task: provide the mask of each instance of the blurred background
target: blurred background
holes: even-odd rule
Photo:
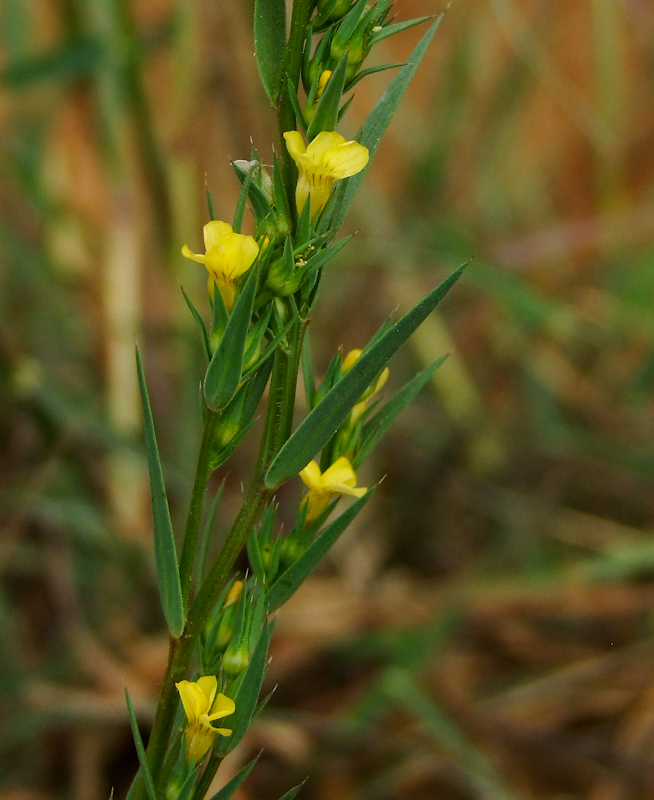
[[[443,352],[452,355],[358,476],[361,484],[383,481],[373,500],[324,565],[278,616],[267,690],[278,687],[265,713],[220,771],[223,782],[263,747],[263,754],[238,800],[274,800],[305,777],[304,800],[635,799],[654,793],[654,7],[649,0],[456,0],[449,9],[370,171],[345,227],[359,233],[328,270],[311,333],[319,372],[338,348],[361,347],[392,310],[406,310],[459,263],[475,256],[465,276],[392,364],[388,394]],[[184,517],[199,431],[197,388],[202,375],[201,351],[178,284],[202,304],[206,285],[204,271],[178,254],[183,243],[199,251],[209,187],[218,218],[231,219],[238,189],[228,158],[248,158],[252,141],[269,164],[276,135],[274,118],[258,82],[253,54],[251,0],[3,0],[0,9],[0,521],[0,798],[6,800],[122,798],[137,765],[122,693],[127,684],[147,736],[165,663],[167,644],[154,578],[150,514],[133,351],[135,336],[142,349],[175,519]],[[218,524],[224,531],[239,505],[251,460],[247,445],[214,479],[227,481]],[[361,82],[341,132],[352,136],[391,78],[383,72]],[[422,31],[414,29],[379,44],[367,64],[406,59]],[[443,10],[435,0],[397,0],[400,20]],[[293,481],[281,494],[295,502],[301,487]]]

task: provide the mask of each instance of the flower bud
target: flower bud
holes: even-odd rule
[[[236,678],[246,669],[250,662],[250,653],[246,643],[240,643],[236,645],[232,642],[224,652],[222,663],[222,669],[224,674],[232,678]]]
[[[350,9],[352,5],[352,0],[337,0],[329,15],[325,21],[335,21],[341,19]],[[331,0],[318,0],[318,10],[320,14],[330,5]]]

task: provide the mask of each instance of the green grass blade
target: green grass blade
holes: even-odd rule
[[[279,90],[279,79],[281,74],[285,48],[286,26],[286,5],[285,0],[255,0],[254,17],[254,32],[255,56],[262,84],[270,101],[274,103]]]
[[[245,284],[237,299],[219,345],[212,358],[206,373],[204,384],[204,393],[207,404],[214,409],[224,409],[235,395],[241,380],[247,338],[258,281],[258,267],[254,267],[247,277]]]
[[[279,800],[293,800],[299,791],[304,785],[305,781],[302,782],[302,783],[296,786],[283,795]]]
[[[363,443],[352,463],[356,470],[370,454],[396,418],[426,384],[434,373],[449,356],[444,355],[419,373],[410,381],[363,426],[362,439]]]
[[[323,558],[339,537],[351,523],[369,500],[374,490],[372,489],[354,503],[322,531],[295,563],[284,572],[272,585],[266,596],[266,600],[270,613],[282,605],[290,598]]]
[[[266,486],[274,488],[299,473],[332,436],[368,386],[384,368],[395,353],[446,295],[461,275],[466,264],[456,270],[395,324],[371,347],[367,349],[343,378],[315,407],[292,434],[274,459],[266,475]]]
[[[304,338],[301,355],[301,363],[304,389],[308,409],[311,410],[314,405],[314,401],[316,390],[315,376],[312,359],[309,332],[307,329]]]
[[[430,16],[422,16],[424,17],[417,18],[403,22],[384,26],[381,31],[377,32],[371,39],[369,43],[373,46],[383,39],[396,34],[434,18]]]
[[[220,486],[211,504],[209,512],[198,543],[196,566],[197,585],[200,585],[205,576],[206,559],[208,550],[209,543],[214,526],[217,509],[221,499],[224,487],[224,481]]]
[[[132,703],[129,694],[126,688],[125,693],[132,732],[141,768],[141,774],[145,784],[149,800],[158,800],[152,776],[147,759]]]
[[[443,16],[441,13],[430,27],[414,49],[406,63],[399,71],[362,126],[357,136],[357,140],[368,148],[371,160],[399,104],[419,65],[424,57]],[[340,182],[335,192],[334,206],[330,224],[322,227],[336,230],[340,226],[368,168],[352,177]]]
[[[185,623],[185,614],[182,596],[175,541],[157,443],[153,420],[140,353],[137,346],[136,351],[137,369],[144,421],[146,452],[149,470],[153,520],[154,544],[160,599],[170,635],[175,638],[181,636]]]

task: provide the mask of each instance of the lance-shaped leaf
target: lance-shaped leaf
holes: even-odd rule
[[[242,376],[247,337],[257,287],[259,270],[256,266],[251,271],[237,299],[219,345],[214,354],[207,370],[204,383],[204,393],[207,404],[214,409],[224,409],[236,393]]]
[[[383,39],[396,34],[427,21],[433,17],[428,16],[416,18],[404,22],[386,25],[383,26],[381,30],[376,33],[371,37],[370,42],[371,47]]]
[[[126,699],[132,732],[141,769],[141,776],[145,783],[147,793],[149,800],[158,800],[152,776],[145,752],[135,713],[127,688],[125,691]]]
[[[395,419],[413,399],[447,358],[446,354],[424,369],[410,381],[388,402],[373,416],[364,424],[362,432],[362,443],[351,463],[356,470],[370,454],[377,445]]]
[[[286,602],[306,579],[331,548],[336,541],[351,523],[369,500],[375,489],[371,489],[354,503],[322,531],[306,550],[272,585],[266,596],[266,600],[270,612],[274,611]]]
[[[215,748],[215,752],[223,756],[230,752],[240,741],[248,729],[254,712],[256,708],[267,665],[267,656],[271,633],[270,623],[266,622],[263,627],[249,664],[244,674],[234,697],[235,711],[231,716],[229,722],[233,732],[229,738],[221,741]]]
[[[271,103],[275,102],[277,96],[284,55],[286,30],[286,5],[285,0],[255,0],[254,17],[254,32],[255,56],[262,84]]]
[[[181,636],[185,623],[185,616],[175,542],[154,426],[140,352],[136,347],[136,362],[143,413],[146,450],[149,471],[154,533],[154,544],[159,592],[163,610],[170,634],[174,638]]]
[[[299,473],[328,441],[348,415],[365,390],[388,363],[394,354],[419,326],[449,291],[461,275],[466,265],[462,265],[407,313],[370,347],[366,350],[346,374],[313,409],[288,439],[273,461],[266,475],[266,485],[273,489]]]
[[[300,784],[294,787],[283,795],[279,800],[293,800],[296,796],[300,789],[304,786],[305,780]]]
[[[307,129],[307,137],[310,142],[322,131],[333,131],[336,125],[340,102],[344,90],[346,74],[348,65],[348,55],[346,54],[340,61],[328,80],[322,95],[319,100],[313,117]]]
[[[199,329],[204,352],[208,362],[211,358],[211,356],[208,336],[204,323],[200,314],[182,286],[180,286],[185,301]]]
[[[244,767],[214,795],[212,796],[211,800],[231,800],[234,794],[249,775],[252,770],[259,759],[259,755]]]
[[[374,153],[420,63],[424,57],[443,16],[443,13],[433,23],[414,49],[406,63],[400,70],[371,112],[362,126],[356,138],[362,144],[368,148],[371,161]],[[337,230],[340,226],[367,170],[367,166],[363,171],[339,183],[333,195],[332,214],[324,214],[320,228]]]
[[[315,376],[311,352],[309,330],[306,330],[301,353],[301,362],[304,390],[308,409],[313,409],[316,390]]]

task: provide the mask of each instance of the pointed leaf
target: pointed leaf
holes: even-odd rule
[[[352,462],[352,466],[357,469],[370,454],[393,422],[402,411],[415,397],[426,384],[434,373],[449,356],[444,355],[419,373],[410,381],[387,403],[370,419],[364,424],[362,434],[362,444]]]
[[[211,800],[230,800],[236,791],[249,775],[252,770],[259,759],[259,755],[244,767],[223,787],[215,794],[212,796]]]
[[[285,0],[255,0],[254,17],[254,32],[255,56],[262,84],[271,103],[275,102],[278,91],[279,79],[282,69],[285,48],[286,26],[286,5]]]
[[[208,335],[205,326],[204,321],[191,300],[182,286],[180,286],[183,296],[188,307],[200,331],[201,339],[205,355],[208,361],[210,361],[211,357]]]
[[[301,356],[301,362],[304,388],[307,406],[310,411],[313,407],[316,390],[315,377],[313,366],[309,337],[309,332],[307,329],[303,342]]]
[[[250,189],[252,185],[255,165],[251,165],[245,174],[236,206],[232,225],[233,231],[240,234],[242,227],[246,203]],[[234,168],[239,176],[241,171],[234,166]]]
[[[370,40],[370,46],[373,46],[383,39],[396,34],[434,18],[431,16],[423,16],[423,17],[412,19],[404,22],[393,24],[383,26],[381,31],[379,31],[372,36]]]
[[[291,105],[295,114],[297,123],[305,137],[307,132],[306,125],[304,121],[303,113],[297,98],[297,89],[290,79],[287,82],[287,92],[290,99]]]
[[[174,638],[178,638],[182,633],[185,623],[185,616],[175,542],[152,416],[140,353],[137,346],[136,351],[137,369],[144,421],[146,452],[149,470],[154,534],[154,544],[159,592],[163,610],[170,634]]]
[[[252,179],[253,170],[258,168],[254,166],[247,170],[243,170],[236,162],[232,162],[233,168],[237,176],[242,183],[243,187],[252,204],[252,209],[256,218],[257,224],[272,214],[272,208],[265,193]],[[236,231],[236,224],[234,228]]]
[[[138,726],[133,706],[127,689],[125,689],[126,699],[132,732],[141,768],[141,774],[145,784],[147,793],[149,800],[158,800],[152,776],[145,752],[141,735]]]
[[[457,281],[466,265],[462,265],[385,333],[374,345],[365,351],[349,371],[306,417],[286,442],[273,461],[266,475],[266,485],[272,488],[297,475],[328,441],[342,423],[365,390],[386,365],[394,354],[439,303]]]
[[[299,791],[304,785],[306,780],[300,784],[296,786],[283,795],[279,800],[293,800],[296,796]]]
[[[209,510],[205,524],[202,530],[198,546],[196,561],[197,584],[200,585],[205,576],[206,559],[210,537],[213,531],[217,509],[221,499],[224,487],[224,481],[216,493]]]
[[[214,208],[212,198],[209,190],[207,186],[206,191],[206,195],[209,215],[211,222],[216,220]]]
[[[374,489],[370,489],[367,493],[360,498],[323,530],[296,562],[285,571],[274,583],[266,595],[269,611],[273,612],[288,600],[316,567],[336,541],[358,514],[371,497]]]
[[[348,66],[348,55],[345,54],[330,77],[320,98],[313,117],[307,129],[307,137],[310,142],[322,131],[333,131],[336,125],[340,102],[344,90],[346,74]]]
[[[406,63],[395,77],[364,123],[356,138],[362,144],[368,148],[371,160],[385,131],[420,63],[424,57],[443,16],[441,13],[427,31],[414,49]],[[334,193],[332,220],[324,220],[323,229],[330,228],[334,231],[340,227],[355,194],[363,179],[368,167],[361,172],[339,183]]]
[[[204,383],[204,393],[208,406],[217,409],[224,409],[234,396],[241,380],[248,331],[253,310],[254,299],[257,287],[259,267],[253,267],[237,299],[219,345],[214,354],[207,370]]]
[[[405,66],[405,62],[395,62],[368,68],[359,72],[351,81],[347,86],[346,91],[350,90],[365,77],[377,73],[391,69]]]

